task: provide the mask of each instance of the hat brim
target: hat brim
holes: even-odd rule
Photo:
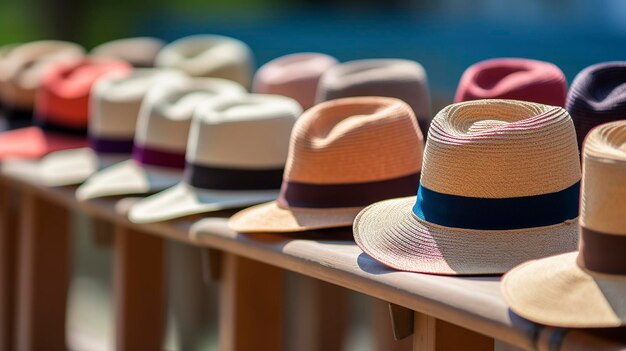
[[[626,290],[626,276],[591,273],[577,265],[576,261],[578,253],[572,252],[525,263],[516,267],[504,276],[501,287],[504,298],[515,313],[534,322],[557,327],[572,328],[599,328],[618,327],[626,325],[626,305],[623,294]]]
[[[90,176],[99,170],[129,158],[129,154],[121,155],[104,155],[98,154],[89,148],[79,148],[81,149],[64,150],[51,153],[42,158],[39,168],[39,174],[44,185],[49,186],[63,186],[79,184],[83,182]]]
[[[231,229],[243,233],[249,233],[270,232],[281,233],[298,232],[318,229],[322,229],[351,226],[354,219],[363,207],[351,208],[326,208],[322,209],[302,208],[280,208],[274,200],[271,202],[251,207],[241,211],[230,218],[228,224]]]
[[[86,138],[77,136],[68,136],[58,133],[52,133],[46,132],[37,127],[29,127],[0,133],[0,160],[13,158],[30,159],[39,159],[48,154],[56,151],[86,147],[88,143]]]
[[[576,250],[578,238],[578,223],[574,220],[559,224],[545,227],[499,231],[493,230],[487,231],[459,229],[441,226],[424,221],[415,216],[412,211],[416,198],[414,196],[383,201],[365,208],[355,219],[353,228],[355,241],[362,250],[376,260],[393,268],[404,271],[449,275],[474,275],[501,274],[525,261]]]
[[[160,167],[141,165],[133,160],[127,160],[104,169],[96,173],[78,188],[76,192],[76,197],[80,201],[101,197],[112,196],[144,194],[157,192],[173,186],[181,181],[183,176],[183,170],[172,170]]]
[[[129,210],[129,218],[132,223],[149,223],[163,221],[191,215],[228,209],[241,208],[275,199],[280,194],[278,190],[237,191],[229,190],[211,190],[195,188],[185,183],[181,183],[173,187],[139,201]]]

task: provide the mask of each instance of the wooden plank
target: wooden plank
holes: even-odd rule
[[[415,312],[414,319],[413,346],[413,351],[436,351],[436,319],[423,313]]]
[[[159,237],[128,229],[122,226],[116,226],[114,241],[114,296],[116,315],[115,320],[116,350],[121,351],[144,350],[161,350],[164,341],[166,312],[165,314],[165,263],[164,241]]]
[[[17,242],[18,232],[17,219],[18,215],[17,208],[17,194],[4,182],[0,182],[0,350],[13,350],[14,334],[16,295],[16,280],[18,241]]]
[[[65,324],[67,297],[70,273],[70,253],[69,212],[65,209],[39,197],[30,191],[22,194],[22,204],[20,210],[20,221],[18,281],[18,289],[16,349],[20,351],[35,350],[61,351],[66,349],[65,338]]]
[[[278,350],[282,349],[283,332],[283,272],[278,268],[237,256],[232,254],[224,253],[222,257],[222,269],[220,287],[218,339],[219,351]]]
[[[493,339],[487,337],[473,332],[455,325],[431,317],[415,311],[414,318],[414,324],[413,347],[413,351],[451,351],[455,350],[474,351],[487,351],[494,350],[494,343]]]

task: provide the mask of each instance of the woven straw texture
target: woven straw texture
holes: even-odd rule
[[[423,133],[427,132],[432,117],[430,95],[427,76],[423,67],[418,63],[410,60],[390,59],[370,59],[351,61],[337,65],[328,70],[321,78],[316,99],[320,102],[339,98],[363,96],[378,96],[398,98],[410,105],[414,112]]]
[[[515,268],[504,277],[502,288],[503,295],[513,311],[530,320],[541,323],[561,327],[616,327],[626,325],[626,275],[597,273],[580,267],[576,262],[577,252],[530,262]],[[585,142],[583,153],[583,174],[580,225],[601,232],[617,235],[626,235],[626,124],[626,120],[602,125],[591,131]]]
[[[165,44],[161,39],[149,37],[134,37],[115,40],[104,43],[92,48],[91,55],[99,57],[103,57],[122,60],[129,63],[135,67],[142,67],[144,68],[153,67],[157,53],[162,49]]]
[[[233,38],[216,35],[194,35],[179,39],[165,46],[157,55],[155,59],[155,66],[159,67],[179,69],[191,76],[198,77],[208,77],[228,79],[239,83],[248,89],[251,84],[254,61],[251,49],[243,42]]]
[[[359,97],[340,99],[319,104],[305,112],[296,123],[291,136],[287,163],[283,180],[310,184],[352,184],[393,179],[419,172],[422,164],[423,138],[415,120],[413,112],[407,104],[398,99],[378,97]],[[333,227],[350,226],[354,218],[362,207],[348,208],[281,208],[274,201],[244,210],[231,217],[229,224],[232,229],[242,232],[293,232]]]
[[[317,53],[298,53],[280,57],[273,60],[260,67],[256,73],[254,78],[252,90],[254,93],[283,95],[295,99],[305,109],[312,107],[315,103],[315,98],[319,81],[323,73],[339,62],[336,59],[328,55]]]
[[[573,81],[567,97],[566,108],[571,115],[576,128],[578,142],[581,147],[585,137],[592,128],[602,124],[618,120],[626,119],[626,62],[609,62],[593,65],[582,70]]]
[[[479,62],[469,67],[463,74],[458,86],[454,101],[459,102],[483,99],[513,99],[564,107],[567,88],[566,78],[561,70],[553,64],[536,60],[517,58],[498,58]]]
[[[436,192],[467,197],[490,198],[508,198],[543,194],[564,190],[580,180],[580,168],[573,126],[568,114],[562,108],[511,100],[480,100],[452,105],[445,108],[434,118],[425,150],[421,181],[422,185]],[[574,219],[552,226],[512,230],[474,230],[446,227],[424,221],[411,213],[416,197],[384,201],[373,205],[360,212],[354,222],[354,236],[357,244],[372,257],[389,266],[401,270],[441,274],[501,274],[522,261],[575,250],[577,243],[577,226]]]

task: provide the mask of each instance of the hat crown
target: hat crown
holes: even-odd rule
[[[151,88],[157,83],[182,81],[188,78],[182,73],[174,70],[138,68],[130,72],[108,76],[98,80],[92,89],[90,107],[89,134],[92,136],[114,138],[128,138],[132,140],[134,135],[140,108],[143,99]]]
[[[285,97],[274,95],[251,94],[237,97],[230,97],[218,98],[213,101],[203,102],[196,110],[188,144],[187,155],[187,162],[210,167],[248,169],[266,169],[283,168],[286,162],[289,142],[291,131],[296,120],[302,112],[302,108],[295,100]]]
[[[99,45],[92,50],[91,54],[95,56],[121,59],[130,63],[136,67],[151,67],[158,52],[165,44],[161,39],[150,37],[133,37],[114,40]]]
[[[534,103],[510,100],[478,100],[450,105],[437,114],[432,123],[425,149],[421,181],[422,186],[439,193],[474,198],[512,198],[546,194],[560,191],[571,186],[580,180],[580,165],[573,124],[567,112],[562,108]]]
[[[164,150],[169,150],[179,152],[185,152],[193,112],[200,102],[224,96],[237,96],[246,92],[238,83],[216,78],[197,78],[176,82],[169,82],[159,84],[149,91],[140,108],[135,139],[136,144]]]
[[[305,112],[296,123],[292,133],[287,164],[284,177],[286,181],[314,184],[334,184],[361,183],[386,180],[420,172],[423,147],[423,138],[411,109],[407,104],[398,99],[377,97],[360,97],[334,100],[319,104]]]
[[[580,220],[581,226],[599,232],[626,236],[626,123],[622,121],[602,125],[592,130],[585,140],[583,151],[583,173],[580,214]]]

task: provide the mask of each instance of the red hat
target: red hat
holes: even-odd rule
[[[58,64],[49,70],[43,79],[42,86],[36,96],[34,119],[37,126],[0,133],[0,159],[15,158],[40,158],[51,152],[62,150],[87,146],[86,131],[88,122],[90,93],[92,86],[98,78],[106,74],[124,73],[131,70],[131,66],[127,63],[115,60],[91,58],[86,58],[66,63]]]
[[[459,83],[454,100],[455,103],[459,102],[482,99],[508,99],[519,100],[563,107],[565,103],[567,84],[564,74],[557,66],[549,62],[520,58],[497,58],[479,62],[469,67],[464,73]]]

